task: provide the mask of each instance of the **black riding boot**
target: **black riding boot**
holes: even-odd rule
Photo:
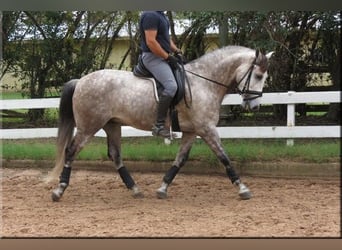
[[[169,129],[165,128],[165,122],[169,107],[171,103],[173,98],[169,96],[163,95],[161,95],[159,99],[159,101],[157,109],[157,117],[156,122],[152,128],[152,135],[157,136],[165,137],[166,138],[170,138],[170,133]]]

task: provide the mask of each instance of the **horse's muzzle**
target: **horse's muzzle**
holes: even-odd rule
[[[251,112],[255,112],[259,111],[260,107],[260,98],[257,98],[249,100],[244,100],[241,105],[244,109]]]

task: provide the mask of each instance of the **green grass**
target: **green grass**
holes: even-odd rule
[[[26,95],[23,95],[22,92],[8,91],[2,91],[0,97],[0,99],[5,99],[3,100],[12,99],[25,99],[30,98]],[[50,90],[46,90],[45,95],[47,97],[56,97],[60,95],[60,93],[54,89]]]
[[[23,99],[28,97],[24,97],[20,92],[3,92],[1,93],[1,97],[0,99],[5,99],[3,100],[10,99]]]
[[[2,150],[2,157],[5,159],[21,159],[44,160],[51,159],[54,157],[55,153],[55,146],[52,144],[47,144],[32,142],[28,142],[27,144],[21,143],[3,141]]]
[[[332,139],[330,140],[295,140],[295,145],[291,147],[287,146],[285,140],[273,140],[223,140],[224,147],[231,160],[243,162],[246,161],[280,161],[285,160],[320,163],[339,161],[340,153],[340,141]],[[173,161],[178,151],[179,140],[175,140],[171,145],[165,145],[162,139],[156,138],[124,138],[122,145],[122,155],[124,160],[143,161]],[[2,140],[2,159],[10,159],[55,160],[55,147],[54,140],[47,140]],[[83,149],[77,159],[84,160],[107,160],[107,147],[105,138],[95,138]],[[212,163],[219,163],[216,157],[211,151],[207,145],[201,140],[197,140],[192,149],[190,155],[190,160],[197,160]]]

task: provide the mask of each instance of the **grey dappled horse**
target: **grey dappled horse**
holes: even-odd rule
[[[113,162],[127,188],[132,190],[134,197],[142,197],[141,192],[123,163],[121,156],[121,125],[127,125],[143,130],[150,130],[155,120],[157,105],[153,86],[150,79],[134,77],[133,72],[103,69],[89,74],[78,80],[72,80],[65,84],[60,103],[60,119],[58,132],[56,165],[50,174],[49,180],[55,179],[59,176],[59,185],[52,193],[52,200],[59,201],[69,183],[72,162],[84,146],[95,133],[103,128],[107,135],[108,149],[108,156]],[[238,189],[239,196],[243,199],[251,199],[251,192],[240,180],[222,146],[216,127],[219,120],[219,112],[222,101],[225,95],[235,90],[241,94],[243,101],[241,106],[253,111],[258,109],[264,83],[267,76],[268,59],[272,53],[264,55],[252,49],[238,46],[228,46],[209,53],[185,65],[192,95],[190,108],[183,99],[175,108],[178,112],[179,123],[182,134],[180,149],[171,168],[166,172],[161,186],[157,191],[158,198],[166,198],[168,187],[188,158],[191,147],[198,135],[206,142],[222,163],[230,180]],[[190,99],[189,91],[186,91],[186,99]],[[74,137],[73,135],[74,127],[78,128]]]

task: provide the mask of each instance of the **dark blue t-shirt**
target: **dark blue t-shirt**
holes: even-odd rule
[[[159,11],[147,11],[142,13],[140,20],[139,26],[141,34],[141,48],[143,52],[151,52],[146,43],[145,35],[144,31],[147,30],[157,30],[157,35],[156,39],[164,50],[169,53],[171,52],[170,43],[169,26],[169,22],[166,16],[163,12]]]

